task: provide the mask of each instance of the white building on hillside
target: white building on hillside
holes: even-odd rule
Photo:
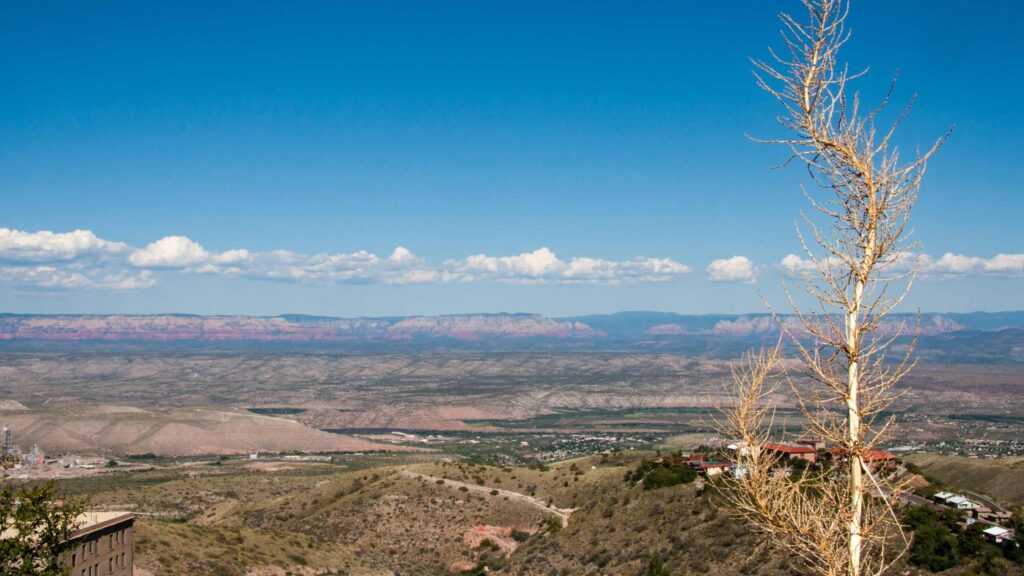
[[[960,495],[946,499],[946,504],[959,510],[973,510],[978,508],[978,504]]]
[[[1001,544],[1005,541],[1009,540],[1013,540],[1013,535],[1008,529],[997,526],[993,526],[983,531],[984,536],[991,541],[997,544]]]

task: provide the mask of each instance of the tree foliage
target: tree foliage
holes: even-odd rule
[[[636,484],[642,481],[644,490],[650,490],[678,485],[693,482],[697,476],[696,472],[687,462],[673,462],[658,464],[648,460],[643,460],[634,471],[627,473],[626,481]]]
[[[909,562],[932,572],[941,572],[973,562],[982,574],[1004,574],[1010,562],[1024,566],[1024,553],[1015,543],[1009,542],[1002,546],[997,546],[984,540],[982,524],[974,523],[963,530],[964,514],[951,510],[941,514],[931,507],[923,506],[910,506],[904,511],[903,520],[908,530],[913,531],[913,541],[909,554]]]
[[[33,487],[16,487],[7,485],[0,489],[0,525],[4,530],[4,537],[0,539],[0,572],[6,576],[66,576],[70,570],[61,565],[59,557],[70,534],[74,531],[76,519],[82,511],[82,503],[75,501],[60,499],[53,482]]]

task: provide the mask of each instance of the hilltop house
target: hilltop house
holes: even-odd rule
[[[716,476],[723,474],[730,470],[732,468],[732,464],[724,462],[701,462],[698,469],[706,476],[710,478]]]
[[[1001,544],[1005,542],[1014,540],[1014,536],[1012,532],[1004,527],[994,526],[984,530],[983,534],[985,538],[996,544]]]
[[[763,445],[763,449],[770,454],[776,456],[785,461],[792,460],[803,460],[813,464],[816,460],[816,452],[813,447],[805,445],[790,445],[767,442]]]
[[[882,450],[865,450],[862,456],[864,462],[870,470],[877,471],[882,469],[889,470],[894,470],[897,464],[897,459],[895,455]],[[830,456],[834,462],[845,460],[846,450],[840,447],[834,447],[829,452]]]
[[[946,500],[947,505],[958,510],[973,510],[978,508],[978,504],[975,503],[962,496],[954,496]]]
[[[939,492],[932,497],[938,503],[957,510],[976,511],[981,511],[981,506],[961,495],[949,492]]]

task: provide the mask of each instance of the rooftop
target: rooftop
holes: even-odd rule
[[[81,537],[95,530],[99,529],[133,519],[134,517],[131,512],[121,511],[87,511],[76,517],[75,521],[76,529],[71,536],[72,539]],[[13,528],[6,528],[0,535],[0,539],[4,539],[12,537],[15,532]]]
[[[951,504],[956,504],[965,503],[973,505],[974,503],[968,499],[962,496],[954,496],[947,499],[947,502]]]

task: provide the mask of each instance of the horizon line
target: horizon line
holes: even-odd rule
[[[622,310],[614,312],[603,312],[562,315],[551,315],[535,312],[510,312],[506,311],[494,312],[464,312],[429,314],[393,314],[345,316],[337,315],[287,312],[272,314],[246,314],[174,312],[134,313],[111,312],[107,313],[102,312],[86,313],[70,312],[62,313],[0,312],[0,316],[65,317],[77,316],[82,317],[101,317],[110,316],[133,317],[149,317],[172,316],[211,318],[226,317],[267,318],[299,317],[341,319],[379,319],[424,317],[429,318],[467,316],[533,316],[554,319],[571,319],[588,317],[611,316],[630,314],[660,314],[687,317],[702,317],[715,316],[732,317],[755,316],[771,316],[773,312],[767,311],[734,313],[714,312],[688,313],[654,310]],[[985,314],[991,315],[1024,313],[1024,309],[990,311],[976,310],[964,312],[941,311],[893,312],[889,316],[940,315],[962,315]],[[794,312],[778,314],[782,316],[792,316]]]

